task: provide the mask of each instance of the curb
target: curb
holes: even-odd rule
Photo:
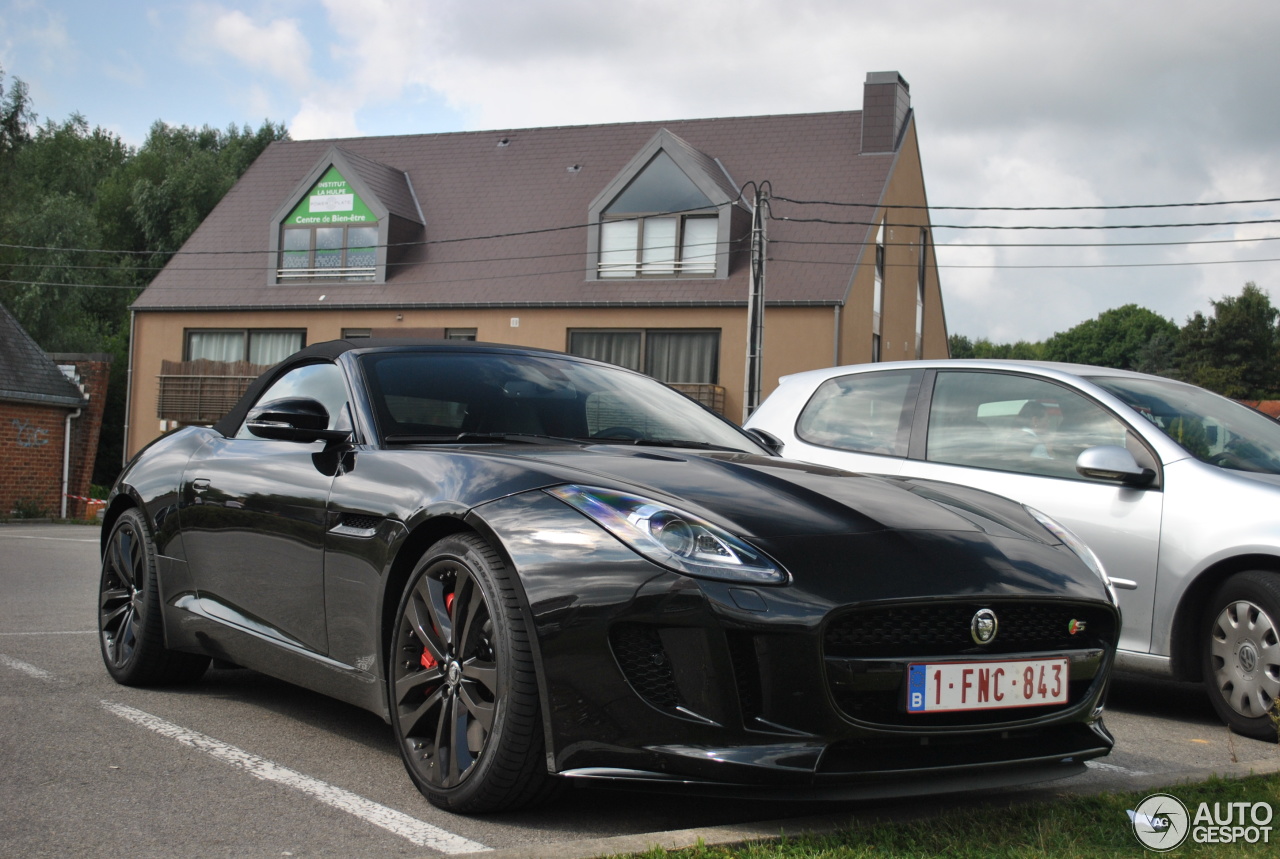
[[[852,803],[850,808],[833,814],[732,825],[647,833],[525,846],[459,855],[456,859],[587,859],[643,853],[659,847],[670,851],[699,845],[722,846],[774,840],[799,835],[824,835],[847,829],[852,821],[879,822],[907,822],[935,818],[939,812],[914,803],[899,811],[880,808],[862,815]],[[1121,788],[1062,784],[1019,791],[991,802],[977,797],[972,803],[985,806],[1011,806],[1050,801],[1064,795],[1077,796],[1200,783],[1214,777],[1234,779],[1280,772],[1280,759],[1259,765],[1229,767],[1219,770],[1197,770],[1136,776]]]

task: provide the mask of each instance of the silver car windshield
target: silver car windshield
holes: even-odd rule
[[[1103,376],[1088,378],[1091,382],[1117,396],[1197,459],[1216,466],[1235,470],[1280,474],[1280,423],[1240,404],[1197,387],[1172,381]]]
[[[656,380],[631,371],[564,357],[494,352],[422,351],[376,351],[360,356],[383,441],[394,443],[478,443],[488,438],[496,443],[519,437],[645,445],[720,448],[759,454],[764,449],[742,430]]]

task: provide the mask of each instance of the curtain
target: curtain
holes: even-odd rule
[[[650,331],[647,335],[647,350],[646,374],[666,383],[697,383],[718,384],[719,331],[698,332],[678,331]]]
[[[716,270],[718,217],[686,217],[684,224],[684,233],[682,251],[683,273],[691,273],[714,274]]]
[[[640,370],[641,334],[635,331],[609,332],[580,331],[571,333],[569,353],[611,363],[635,370]]]
[[[635,277],[637,273],[636,255],[639,221],[633,220],[612,220],[601,223],[599,265],[599,277]]]
[[[248,359],[250,363],[261,365],[272,365],[278,363],[303,347],[303,332],[268,332],[251,332]]]
[[[245,347],[245,335],[244,331],[226,332],[193,331],[188,333],[188,360],[204,359],[222,362],[244,361]]]
[[[672,217],[654,217],[643,220],[644,229],[642,259],[642,273],[651,275],[674,274],[675,270],[678,218]]]

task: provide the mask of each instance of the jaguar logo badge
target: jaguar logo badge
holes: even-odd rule
[[[971,637],[978,645],[985,645],[991,643],[996,636],[998,629],[998,621],[995,613],[990,609],[984,608],[975,613],[971,621]]]
[[[1086,621],[1072,619],[1069,623],[1068,628],[1069,634],[1074,635],[1085,631],[1087,627]]]

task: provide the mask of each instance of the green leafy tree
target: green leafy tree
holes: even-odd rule
[[[1135,304],[1129,304],[1102,312],[1096,319],[1085,321],[1064,332],[1056,333],[1044,343],[1043,354],[1047,360],[1111,367],[1121,369],[1136,369],[1142,358],[1144,349],[1157,337],[1175,338],[1178,332],[1177,326],[1171,321]],[[1153,355],[1147,355],[1148,363],[1155,359]]]
[[[120,468],[127,368],[129,305],[261,152],[272,142],[289,138],[285,126],[267,121],[258,128],[231,126],[224,131],[154,123],[145,142],[136,149],[79,115],[37,126],[25,83],[16,78],[6,90],[0,69],[0,267],[0,300],[41,347],[49,351],[109,352],[115,356],[94,483],[109,483]]]
[[[1186,380],[1236,399],[1270,399],[1280,393],[1280,329],[1276,326],[1280,311],[1272,305],[1269,295],[1252,282],[1247,282],[1239,296],[1228,296],[1212,302],[1213,314],[1207,317],[1198,311],[1189,319],[1179,334],[1179,375]]]

